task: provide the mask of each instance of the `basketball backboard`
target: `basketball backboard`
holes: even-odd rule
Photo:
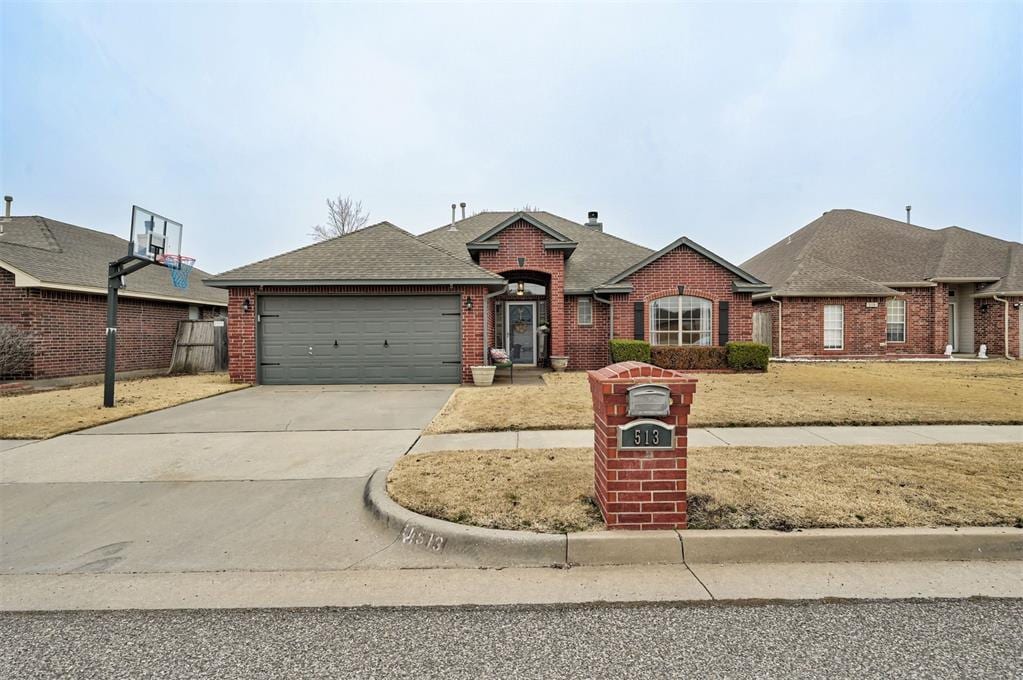
[[[143,259],[154,261],[161,255],[174,256],[179,256],[181,247],[182,227],[180,223],[170,220],[138,206],[132,206],[132,213],[130,243],[130,255]]]

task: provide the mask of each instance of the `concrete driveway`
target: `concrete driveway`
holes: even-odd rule
[[[352,568],[390,546],[396,540],[363,512],[361,498],[366,478],[376,468],[389,465],[413,446],[420,433],[450,396],[454,386],[261,387],[219,396],[0,452],[0,573],[139,572],[246,570],[330,570]]]

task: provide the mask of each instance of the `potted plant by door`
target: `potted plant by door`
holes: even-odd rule
[[[563,372],[567,367],[569,360],[569,356],[551,356],[550,359],[551,366],[555,372]]]
[[[472,366],[471,369],[474,384],[477,386],[490,386],[493,382],[496,370],[496,366],[490,365],[481,365],[477,366]]]

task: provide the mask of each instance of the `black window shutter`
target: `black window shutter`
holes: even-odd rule
[[[634,339],[640,340],[644,340],[644,302],[634,302]]]
[[[727,344],[729,340],[729,301],[719,301],[719,345],[723,346]]]

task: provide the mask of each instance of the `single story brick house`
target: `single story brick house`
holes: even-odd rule
[[[98,374],[104,371],[105,351],[107,264],[129,253],[128,241],[112,235],[39,216],[0,216],[0,322],[26,331],[33,340],[33,357],[21,372],[0,379],[39,379]],[[228,296],[221,290],[204,286],[199,279],[209,275],[194,269],[188,289],[174,288],[167,268],[152,265],[130,275],[119,294],[117,371],[155,370],[169,368],[178,320],[224,315]]]
[[[232,380],[263,383],[454,383],[471,381],[471,366],[489,363],[489,347],[505,348],[516,365],[544,365],[550,357],[568,356],[570,369],[590,369],[607,365],[609,338],[640,338],[663,344],[719,345],[732,340],[751,340],[752,295],[769,289],[763,281],[684,237],[655,252],[606,233],[594,212],[584,225],[543,211],[480,212],[417,236],[386,222],[235,269],[205,280],[209,285],[229,290],[229,353]]]
[[[954,352],[975,354],[984,343],[990,356],[1020,356],[1023,350],[1020,332],[1023,295],[1023,245],[957,227],[930,229],[854,210],[832,210],[742,264],[742,268],[770,284],[770,289],[753,294],[754,310],[770,315],[773,355],[788,357],[880,357],[941,356],[949,344]]]

